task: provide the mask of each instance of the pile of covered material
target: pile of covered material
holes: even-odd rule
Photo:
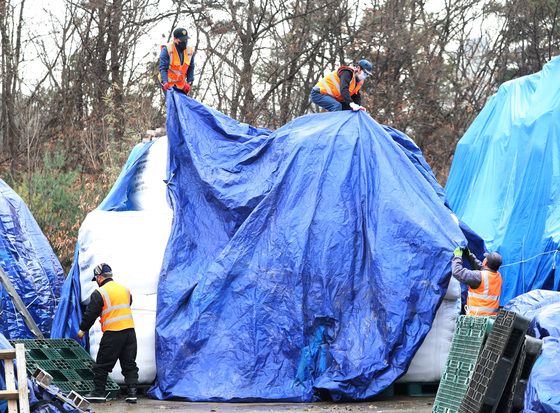
[[[554,290],[560,289],[560,277],[555,269],[560,240],[560,85],[560,56],[547,63],[540,72],[504,83],[488,102],[458,144],[446,188],[450,205],[457,215],[484,239],[489,249],[498,250],[504,258],[504,264],[500,269],[503,279],[501,303],[505,305],[511,298],[528,291],[539,288]]]
[[[19,296],[39,329],[45,336],[49,337],[52,322],[64,277],[62,268],[48,241],[40,229],[28,208],[23,201],[5,182],[0,179],[0,264],[14,290]],[[8,291],[0,283],[0,312],[1,316],[0,333],[9,339],[35,338],[16,307]]]
[[[532,321],[527,332],[532,336],[543,340],[542,352],[535,362],[530,374],[525,395],[525,406],[524,413],[539,413],[560,412],[560,377],[558,373],[560,369],[560,292],[541,290],[535,290],[519,296],[507,303],[505,309],[515,312]]]
[[[307,401],[319,398],[363,399],[379,393],[405,372],[431,326],[450,281],[450,261],[456,246],[467,244],[460,227],[444,203],[443,192],[413,141],[397,131],[379,125],[365,112],[324,113],[300,117],[274,132],[240,123],[185,96],[170,91],[168,98],[167,138],[136,147],[108,198],[85,221],[80,232],[77,260],[65,285],[53,330],[60,337],[76,337],[81,305],[93,288],[91,268],[102,261],[112,264],[116,280],[130,287],[134,297],[133,312],[138,330],[150,327],[138,310],[142,304],[157,317],[151,326],[155,341],[156,381],[149,394],[154,397],[222,401],[276,400]],[[168,147],[168,155],[151,174],[145,160]],[[138,191],[160,193],[150,206],[139,202]],[[154,291],[157,283],[157,315]],[[159,183],[146,176],[159,176]],[[93,332],[92,348],[98,340]],[[120,234],[128,227],[129,237]],[[455,318],[459,307],[452,306]]]

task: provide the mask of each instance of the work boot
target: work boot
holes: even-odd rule
[[[107,394],[103,391],[98,390],[94,390],[84,396],[85,399],[91,403],[104,403],[106,400]]]
[[[133,386],[128,387],[128,388],[126,400],[127,403],[131,403],[133,404],[137,403],[137,388]]]

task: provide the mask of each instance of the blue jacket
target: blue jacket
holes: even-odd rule
[[[159,69],[162,80],[162,84],[168,82],[168,72],[170,61],[170,57],[166,47],[162,47],[160,54],[160,58]],[[194,71],[195,63],[194,61],[195,55],[193,55],[186,75],[186,80],[190,85],[194,80]],[[183,53],[179,53],[181,63],[183,63],[184,56]],[[178,51],[183,52],[184,48],[177,47]]]

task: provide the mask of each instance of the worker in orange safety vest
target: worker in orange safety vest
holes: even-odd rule
[[[166,91],[172,88],[183,92],[187,95],[190,91],[194,78],[194,48],[188,45],[188,41],[189,37],[185,28],[176,28],[173,32],[173,41],[165,45],[161,46],[159,66],[159,80],[164,90]]]
[[[312,102],[329,111],[351,110],[356,111],[365,109],[361,105],[361,99],[360,90],[366,79],[372,73],[372,65],[367,59],[361,59],[356,66],[341,66],[336,70],[328,74],[318,81],[311,91],[310,98]]]
[[[464,250],[459,247],[454,252],[454,256],[452,260],[452,275],[459,281],[468,285],[468,290],[466,310],[466,315],[495,316],[499,309],[499,302],[502,284],[502,278],[499,269],[502,263],[502,258],[500,254],[496,252],[484,253],[485,258],[481,263],[467,248],[465,252],[474,270],[464,269],[462,258]]]
[[[84,397],[91,402],[103,402],[107,399],[105,389],[108,374],[112,371],[118,359],[119,360],[128,390],[126,402],[131,403],[137,403],[138,368],[136,363],[137,343],[131,308],[132,298],[129,290],[124,286],[114,281],[111,267],[104,262],[95,267],[92,281],[96,281],[98,287],[91,295],[79,328],[78,337],[83,338],[85,334],[92,326],[97,318],[100,317],[102,336],[93,370],[94,390]]]

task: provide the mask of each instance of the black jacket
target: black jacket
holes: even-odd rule
[[[359,91],[354,95],[350,96],[349,87],[351,82],[354,75],[354,71],[350,69],[343,69],[339,76],[340,78],[340,89],[341,95],[343,99],[342,104],[342,110],[351,110],[349,104],[353,102],[361,106],[361,96]]]
[[[103,299],[100,292],[96,290],[91,294],[89,304],[84,312],[82,320],[79,327],[84,332],[89,330],[93,325],[97,318],[101,316],[103,305]],[[113,281],[112,278],[106,278],[101,285],[102,286]],[[130,297],[130,303],[132,306],[132,294]]]

